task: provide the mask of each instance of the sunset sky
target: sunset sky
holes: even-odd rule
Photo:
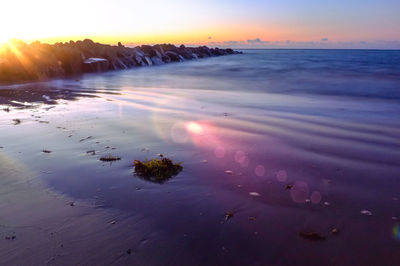
[[[169,0],[149,0],[145,1],[125,0],[71,0],[67,1],[45,0],[4,0],[1,7],[0,22],[2,26],[0,32],[0,43],[14,38],[30,41],[54,42],[90,38],[98,42],[113,43],[120,41],[126,44],[158,43],[193,44],[204,44],[214,46],[225,46],[249,48],[289,47],[322,48],[400,48],[400,0],[244,0],[197,1]]]

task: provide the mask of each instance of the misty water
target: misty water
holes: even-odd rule
[[[147,264],[200,265],[208,264],[261,265],[300,264],[319,265],[323,263],[335,265],[400,263],[399,247],[400,191],[400,51],[336,50],[244,50],[243,55],[233,55],[151,67],[86,75],[68,79],[0,87],[1,96],[13,98],[8,111],[0,114],[0,154],[27,168],[32,186],[72,198],[76,204],[119,213],[116,219],[128,223],[129,227],[119,228],[126,236],[119,239],[122,246],[131,249],[133,254],[115,257],[111,262]],[[150,182],[135,176],[132,161],[155,158],[159,153],[183,164],[183,172],[162,184]],[[299,232],[316,232],[326,240],[317,241],[301,238]],[[121,161],[106,164],[98,159],[109,154],[122,157]],[[87,247],[91,258],[101,262],[104,258]],[[1,93],[10,89],[25,92],[18,96]],[[110,257],[117,256],[112,253],[101,253]]]

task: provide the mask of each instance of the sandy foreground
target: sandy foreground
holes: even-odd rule
[[[233,80],[231,73],[225,78],[199,75],[222,61],[196,61],[186,67],[195,73],[190,75],[174,65],[162,67],[86,76],[79,80],[60,80],[13,88],[18,90],[0,92],[0,265],[108,265],[113,264],[168,265],[399,265],[400,230],[399,149],[399,107],[396,102],[379,99],[307,95],[290,95],[242,90],[249,79],[242,83]],[[162,184],[146,181],[134,175],[132,161],[153,158],[161,153],[183,164],[183,172]],[[100,162],[100,156],[121,156],[121,161],[110,163]],[[199,88],[205,84],[213,84],[219,89]],[[323,237],[303,237],[312,231]],[[232,62],[228,62],[227,70],[232,68]],[[164,88],[159,84],[168,84],[169,88]]]
[[[53,265],[90,264],[95,261],[99,264],[109,264],[127,260],[131,247],[126,244],[126,233],[139,237],[140,233],[129,226],[133,219],[115,222],[122,215],[115,212],[95,209],[84,202],[77,202],[64,196],[60,196],[43,187],[31,184],[29,169],[25,169],[16,162],[0,154],[0,161],[2,168],[0,190],[1,203],[0,204],[1,212],[0,216],[1,222],[0,228],[1,264],[8,265]]]

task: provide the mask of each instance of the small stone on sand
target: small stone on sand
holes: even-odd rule
[[[368,210],[361,210],[361,212],[360,213],[364,215],[371,216],[372,214],[372,212]]]

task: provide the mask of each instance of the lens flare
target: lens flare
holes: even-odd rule
[[[318,191],[313,191],[310,197],[311,198],[311,202],[314,204],[319,204],[321,202],[322,198],[322,196],[320,192]]]
[[[398,224],[396,224],[393,228],[392,233],[393,231],[393,235],[395,239],[400,240],[400,228]]]
[[[265,172],[265,169],[263,165],[259,165],[257,166],[256,166],[255,170],[255,174],[260,177],[264,176]]]
[[[280,182],[285,182],[287,179],[287,172],[284,170],[279,170],[276,175],[277,180]]]
[[[293,201],[297,203],[305,203],[309,196],[309,191],[308,184],[305,182],[301,181],[297,181],[294,185],[292,189],[290,191],[290,195]]]
[[[186,128],[190,133],[195,134],[202,134],[204,131],[203,127],[199,124],[195,122],[189,122],[186,127]]]

